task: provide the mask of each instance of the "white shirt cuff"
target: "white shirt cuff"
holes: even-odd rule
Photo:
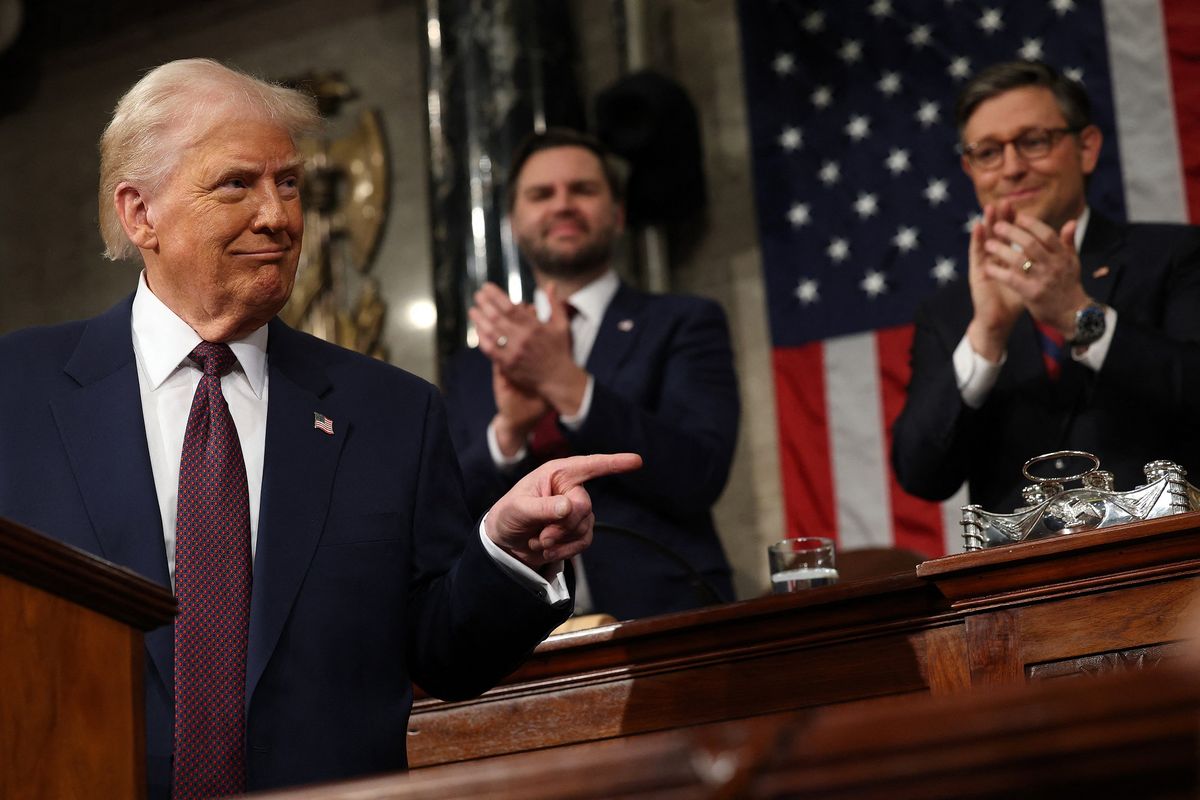
[[[484,548],[501,569],[514,580],[528,589],[548,604],[552,605],[570,598],[565,578],[563,562],[559,561],[550,568],[555,570],[552,580],[548,580],[506,552],[490,539],[485,530],[486,514],[479,527],[479,532]]]
[[[956,385],[965,404],[974,410],[980,408],[997,381],[1001,369],[1008,356],[1005,352],[998,363],[994,363],[974,352],[965,333],[954,352],[952,357],[956,378]]]
[[[589,372],[584,394],[577,413],[573,415],[560,415],[559,420],[565,427],[572,431],[578,431],[585,421],[589,412],[593,396],[594,384],[594,378]]]
[[[1114,334],[1117,321],[1117,311],[1109,306],[1105,308],[1105,318],[1106,324],[1104,334],[1096,341],[1077,354],[1076,348],[1070,348],[1072,359],[1086,366],[1098,373],[1103,365]]]
[[[490,455],[496,467],[502,470],[510,468],[524,459],[528,451],[526,445],[522,445],[520,449],[511,457],[504,455],[500,448],[494,428],[494,420],[487,425],[486,438]]]

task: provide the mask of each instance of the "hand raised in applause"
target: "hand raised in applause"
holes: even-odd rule
[[[1021,297],[1007,285],[989,274],[988,266],[997,263],[988,248],[988,243],[995,241],[995,226],[1003,220],[1013,218],[1011,204],[1003,203],[999,206],[986,205],[983,210],[983,216],[972,228],[969,245],[968,281],[973,307],[973,317],[967,329],[967,336],[974,351],[990,361],[999,362],[1006,347],[1007,339],[1023,307]],[[1008,262],[998,262],[1006,266]]]
[[[565,302],[557,297],[555,286],[551,283],[545,287],[551,310],[550,318],[544,323],[539,321],[531,306],[514,304],[498,286],[488,282],[475,295],[475,306],[468,312],[479,333],[481,349],[511,383],[540,396],[561,415],[572,415],[578,412],[587,383],[587,373],[574,362],[571,344],[570,319]]]
[[[510,381],[497,364],[492,363],[493,393],[497,408],[492,424],[500,450],[506,456],[514,457],[526,443],[529,434],[549,408],[548,404],[541,396]]]
[[[989,279],[1004,286],[1017,296],[1035,320],[1056,327],[1066,338],[1074,334],[1076,312],[1091,302],[1081,283],[1081,266],[1074,242],[1077,220],[1070,220],[1058,231],[1035,217],[1022,213],[1009,220],[999,220],[992,228],[992,236],[984,243],[990,258],[984,267]]]

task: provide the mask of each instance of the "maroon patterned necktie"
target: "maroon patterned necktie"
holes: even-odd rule
[[[1045,323],[1035,321],[1044,364],[1048,377],[1052,380],[1058,380],[1061,375],[1062,367],[1062,360],[1064,355],[1065,337],[1054,327]]]
[[[227,345],[202,342],[189,355],[203,370],[189,413],[181,457],[175,559],[175,588],[180,608],[175,624],[175,740],[173,797],[181,800],[244,792],[245,788],[244,704],[247,638],[251,584],[250,528],[246,469],[234,423],[221,390],[221,376],[231,369],[236,359]]]
[[[528,444],[530,455],[539,463],[572,455],[573,451],[569,443],[559,427],[559,414],[551,407],[539,419],[530,433]],[[569,321],[574,319],[578,313],[578,309],[567,303],[567,312]]]

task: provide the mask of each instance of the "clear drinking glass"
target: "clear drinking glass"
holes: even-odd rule
[[[785,593],[835,584],[839,580],[836,568],[834,543],[831,539],[819,537],[798,537],[784,540],[768,546],[768,554],[773,593]]]

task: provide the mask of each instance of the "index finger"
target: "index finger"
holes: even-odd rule
[[[634,471],[642,466],[642,457],[635,453],[619,453],[615,454],[597,454],[582,456],[573,456],[547,463],[553,466],[554,473],[552,479],[556,485],[556,493],[564,490],[564,485],[568,487],[582,484],[590,480],[600,477]]]

